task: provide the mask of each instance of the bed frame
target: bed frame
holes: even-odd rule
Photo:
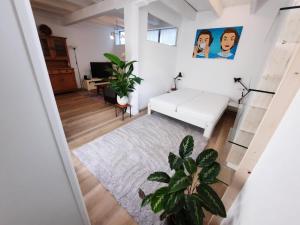
[[[149,115],[154,111],[188,123],[204,129],[204,133],[203,136],[209,139],[211,136],[215,126],[226,109],[229,101],[228,97],[201,91],[195,91],[195,96],[193,97],[187,96],[186,100],[182,103],[173,103],[177,105],[175,111],[173,107],[168,107],[169,102],[166,101],[165,105],[160,102],[160,104],[156,104],[155,101],[160,99],[160,96],[150,99],[148,106],[148,113]],[[207,116],[203,116],[200,108],[197,113],[197,109],[194,109],[194,113],[183,112],[179,109],[187,109],[195,107],[197,108],[197,105],[193,106],[188,106],[194,102],[200,104],[209,104],[212,109],[214,115],[209,115],[209,117],[214,119],[207,119]],[[201,100],[197,101],[201,95],[205,94],[208,98],[205,103]],[[215,98],[222,99],[222,101],[215,101],[215,110],[212,106]],[[174,93],[169,93],[161,96],[168,97],[165,95],[171,95]],[[185,90],[180,90],[184,94]],[[208,111],[204,113],[209,113]]]

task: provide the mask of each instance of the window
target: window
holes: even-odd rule
[[[147,40],[157,42],[159,42],[159,30],[148,30],[147,35]]]
[[[177,36],[177,28],[174,26],[156,17],[151,14],[148,14],[148,23],[147,36],[147,40],[155,42],[172,46],[176,46]]]
[[[147,40],[151,41],[168,45],[174,46],[176,45],[177,33],[177,28],[163,28],[165,29],[148,30],[147,35]]]
[[[115,45],[125,45],[125,31],[123,30],[115,30]]]

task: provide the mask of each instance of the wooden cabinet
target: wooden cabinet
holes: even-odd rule
[[[66,42],[66,38],[53,36],[40,36],[41,45],[44,55],[48,70],[53,90],[55,94],[63,93],[73,91],[77,89],[77,86],[75,76],[74,69],[70,67],[70,63],[67,46]]]
[[[51,58],[50,48],[51,50],[51,48],[48,42],[48,38],[42,37],[40,37],[40,40],[43,52],[45,59],[47,59]]]
[[[56,94],[63,93],[71,91],[74,91],[76,88],[76,82],[73,69],[61,69],[57,68],[55,69],[49,69],[49,73],[50,79],[54,93]]]

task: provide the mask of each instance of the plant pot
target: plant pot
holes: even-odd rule
[[[172,217],[167,217],[164,221],[164,225],[175,225],[174,221],[174,217],[170,216]]]
[[[121,99],[118,95],[117,97],[117,101],[119,105],[124,105],[128,104],[128,97],[127,96],[123,96]]]

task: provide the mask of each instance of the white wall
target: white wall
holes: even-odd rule
[[[77,47],[76,51],[80,72],[82,76],[91,74],[90,69],[90,61],[107,61],[103,55],[106,52],[111,52],[115,53],[119,55],[122,53],[122,49],[116,48],[115,50],[114,41],[110,39],[110,33],[113,32],[113,27],[107,27],[105,26],[87,22],[83,22],[76,24],[68,26],[63,26],[60,18],[58,18],[53,15],[46,14],[39,11],[34,12],[37,25],[44,24],[48,25],[53,31],[53,35],[58,36],[67,37],[67,46],[75,46]],[[69,48],[69,52],[71,64],[77,75],[77,68],[75,62],[75,58],[73,49]]]
[[[243,79],[248,85],[251,80],[253,84],[261,74],[265,60],[274,39],[271,34],[274,26],[274,19],[277,15],[279,7],[283,5],[285,1],[279,0],[268,1],[258,12],[250,15],[249,5],[244,5],[226,8],[220,18],[216,17],[213,12],[204,12],[198,14],[196,21],[192,21],[184,20],[180,28],[179,33],[176,70],[183,72],[184,77],[179,87],[190,87],[209,91],[227,95],[234,99],[238,99],[241,94],[240,86],[233,83],[233,77],[243,77]],[[206,28],[228,27],[229,26],[244,26],[236,55],[234,60],[213,59],[198,59],[192,58],[193,47],[196,30]]]
[[[150,98],[154,96],[159,95],[168,91],[171,87],[173,83],[173,79],[176,75],[176,62],[177,46],[170,46],[149,41],[147,41],[147,17],[149,13],[177,27],[179,27],[181,23],[181,17],[161,3],[159,2],[155,2],[146,7],[140,9],[140,39],[139,62],[139,74],[144,80],[140,86],[139,95],[139,103],[140,109],[147,107]]]
[[[230,211],[227,219],[223,221],[222,225],[272,225],[295,224],[299,224],[300,203],[298,199],[300,194],[300,172],[299,168],[300,162],[300,154],[299,150],[300,142],[299,136],[300,132],[300,91],[299,91],[269,143],[263,154],[234,204]]]
[[[269,1],[259,10],[254,14],[250,14],[250,5],[243,5],[226,8],[221,17],[216,17],[213,12],[206,12],[198,13],[196,21],[183,19],[176,13],[160,3],[153,3],[146,7],[141,9],[140,18],[140,49],[139,58],[140,76],[144,78],[139,95],[139,102],[140,108],[146,107],[150,97],[164,93],[170,89],[173,84],[173,78],[178,72],[182,72],[184,76],[183,80],[177,83],[180,88],[187,87],[205,90],[222,94],[227,95],[234,100],[240,99],[241,91],[241,87],[233,82],[233,77],[243,77],[244,82],[254,87],[262,72],[266,58],[273,43],[276,39],[274,35],[278,20],[275,19],[277,15],[279,7],[283,6],[286,1],[276,0]],[[203,28],[210,28],[234,26],[242,26],[244,27],[237,52],[234,60],[210,59],[196,59],[192,58],[193,46],[196,30]],[[176,47],[168,46],[147,41],[146,38],[146,17],[148,12],[174,25],[179,27],[178,41]]]
[[[16,12],[11,0],[1,1],[0,14],[1,23],[0,28],[1,37],[0,48],[0,72],[1,76],[0,89],[0,100],[1,104],[0,117],[0,212],[0,225],[80,225],[84,224],[73,190],[68,179],[65,165],[62,160],[58,147],[64,145],[68,151],[67,143],[62,135],[60,144],[56,140],[51,125],[56,122],[60,128],[61,134],[64,135],[55,103],[45,65],[43,61],[42,53],[34,26],[35,26],[28,1],[15,1],[22,6],[17,9],[23,12],[22,24],[26,24],[25,31],[27,35],[36,39],[30,39],[31,45],[26,47],[23,34],[16,18]],[[41,80],[46,84],[42,91],[51,99],[45,105],[42,100],[40,90],[37,84],[37,80]],[[46,110],[46,106],[53,110],[56,119],[50,123]],[[32,62],[28,55],[38,53],[39,61]],[[34,64],[43,69],[42,73],[34,73]],[[22,4],[26,2],[26,7]],[[70,163],[68,168],[72,168]],[[77,179],[73,175],[73,180]],[[75,193],[80,194],[79,190]]]

